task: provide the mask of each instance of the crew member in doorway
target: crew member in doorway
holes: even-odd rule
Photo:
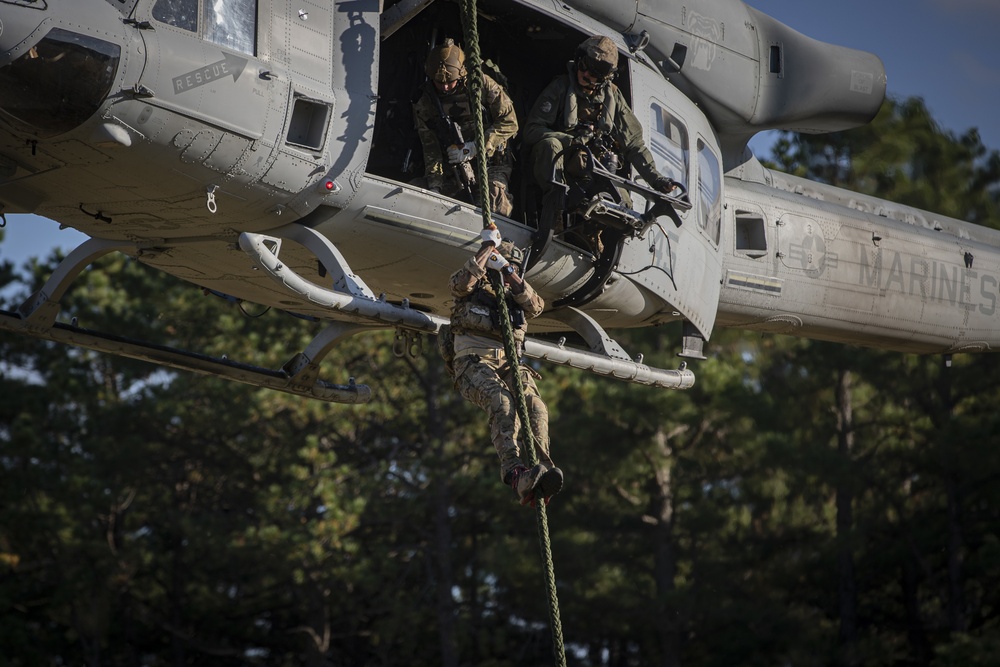
[[[469,91],[466,86],[465,53],[450,38],[430,52],[424,68],[428,78],[413,109],[415,122],[423,151],[425,175],[411,182],[415,185],[474,203],[478,202],[479,195],[472,161],[476,154],[476,132]],[[513,157],[509,145],[519,129],[512,101],[500,85],[485,73],[480,102],[482,106],[485,132],[485,155],[487,166],[491,209],[500,215],[509,216],[513,208],[508,186],[513,164]]]
[[[623,94],[613,81],[617,71],[619,56],[617,48],[611,39],[596,35],[583,41],[576,50],[574,59],[567,63],[567,72],[554,79],[543,91],[534,104],[525,123],[524,140],[531,149],[533,175],[543,194],[543,215],[554,215],[554,211],[544,209],[553,200],[546,196],[553,188],[554,182],[563,183],[588,177],[586,146],[595,158],[611,173],[632,166],[651,187],[668,194],[676,187],[675,182],[658,172],[651,153],[643,140],[641,125],[629,106]],[[626,193],[621,192],[630,207],[631,202]]]
[[[537,389],[534,370],[519,362],[529,318],[537,317],[544,309],[544,301],[520,274],[523,253],[509,240],[502,240],[497,229],[483,230],[481,247],[450,279],[450,292],[455,299],[450,324],[453,337],[454,375],[456,386],[463,397],[483,409],[488,414],[491,437],[500,461],[500,475],[504,484],[512,487],[523,506],[542,498],[546,502],[563,487],[563,473],[553,462],[550,455],[547,408]],[[524,428],[518,415],[514,373],[519,373],[526,397],[532,432],[540,463],[530,469],[525,465],[519,436]],[[518,351],[518,358],[507,358],[504,348],[498,297],[489,280],[488,271],[498,271],[502,277],[511,326]]]

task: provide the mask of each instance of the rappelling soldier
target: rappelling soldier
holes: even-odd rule
[[[619,54],[614,42],[607,37],[595,36],[587,39],[579,45],[572,60],[567,63],[567,72],[554,79],[543,91],[534,104],[525,124],[524,141],[531,149],[533,175],[543,194],[543,216],[554,213],[545,209],[555,182],[564,183],[586,178],[588,170],[588,152],[611,173],[631,165],[651,187],[669,194],[677,184],[658,172],[650,152],[643,139],[641,126],[620,90],[612,81],[617,71]],[[626,192],[621,192],[630,207],[631,203]]]
[[[424,177],[413,180],[412,184],[473,203],[479,202],[472,159],[476,156],[476,127],[466,82],[465,53],[450,38],[432,50],[425,63],[425,71],[428,78],[413,109],[416,128],[422,145],[425,170]],[[512,170],[513,160],[510,144],[519,129],[512,101],[500,85],[488,75],[484,74],[481,95],[485,141],[485,153],[489,182],[489,192],[492,211],[508,217],[513,209],[508,186]]]
[[[503,483],[513,488],[521,504],[533,504],[538,498],[547,501],[562,488],[563,473],[553,462],[549,453],[548,412],[535,383],[536,372],[519,361],[529,319],[538,316],[544,309],[544,301],[520,275],[523,253],[510,240],[501,240],[498,230],[493,228],[482,231],[482,246],[450,279],[450,292],[455,299],[450,325],[453,338],[454,372],[455,384],[462,396],[487,412],[492,440],[500,461],[500,472]],[[518,415],[514,373],[519,373],[526,398],[531,428],[540,463],[530,469],[524,464],[524,450],[519,439],[523,426]],[[490,271],[497,271],[502,277],[509,319],[518,353],[516,358],[508,358],[504,348],[500,304],[488,275]]]

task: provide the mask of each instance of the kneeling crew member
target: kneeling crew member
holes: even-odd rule
[[[479,100],[474,101],[466,83],[465,53],[450,38],[428,55],[425,67],[428,80],[423,86],[421,95],[413,107],[414,119],[423,150],[425,176],[412,180],[412,184],[452,197],[465,198],[474,203],[478,201],[472,158],[476,156],[474,102],[482,106],[485,137],[485,154],[489,179],[488,190],[493,211],[505,216],[511,216],[513,205],[508,186],[513,166],[513,154],[509,146],[518,132],[518,123],[512,101],[501,86],[488,75],[483,74],[483,86]],[[460,134],[464,144],[454,143]],[[460,132],[455,132],[456,124]]]

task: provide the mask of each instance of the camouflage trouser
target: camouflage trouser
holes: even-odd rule
[[[504,170],[491,168],[488,171],[490,179],[490,198],[492,211],[500,215],[508,217],[512,214],[513,206],[508,184],[509,174]]]
[[[510,472],[518,465],[525,465],[518,441],[521,425],[518,415],[513,375],[510,367],[501,361],[469,355],[455,359],[456,386],[463,397],[487,412],[492,440],[500,460],[501,480],[505,483]],[[528,369],[518,366],[526,397],[536,452],[541,461],[554,466],[549,454],[548,419],[547,409],[539,394],[534,379]]]

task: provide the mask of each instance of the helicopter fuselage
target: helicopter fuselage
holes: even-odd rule
[[[44,3],[14,0],[0,4],[0,213],[36,213],[100,239],[122,242],[139,261],[205,288],[322,320],[343,317],[304,294],[293,292],[248,260],[240,234],[284,235],[280,262],[308,282],[330,287],[329,267],[287,225],[303,226],[337,248],[355,276],[383,300],[446,319],[449,310],[448,277],[477,246],[484,218],[477,206],[413,186],[422,164],[409,107],[423,79],[422,64],[428,48],[446,36],[461,36],[458,10],[451,4],[403,1],[384,8],[375,0],[296,6],[274,0],[49,0]],[[660,172],[683,184],[690,196],[690,210],[678,210],[679,227],[664,217],[629,233],[608,234],[614,245],[603,256],[568,232],[537,244],[539,194],[530,181],[529,151],[522,145],[512,186],[517,203],[511,217],[493,216],[503,235],[534,251],[527,277],[550,305],[534,332],[572,331],[581,311],[601,330],[685,322],[693,334],[708,340],[717,325],[784,333],[912,352],[985,351],[1000,343],[996,318],[1000,265],[1000,234],[976,226],[765,170],[745,147],[752,133],[771,126],[812,131],[847,128],[871,119],[883,99],[885,75],[876,57],[814,42],[739,2],[695,3],[679,13],[640,1],[633,13],[608,0],[569,4],[530,0],[486,0],[480,10],[482,52],[502,66],[520,118],[549,79],[562,74],[576,44],[591,34],[606,34],[618,43],[622,62],[616,82],[630,100]],[[805,95],[816,67],[824,68],[828,88]],[[641,214],[648,202],[636,195],[631,205]]]

